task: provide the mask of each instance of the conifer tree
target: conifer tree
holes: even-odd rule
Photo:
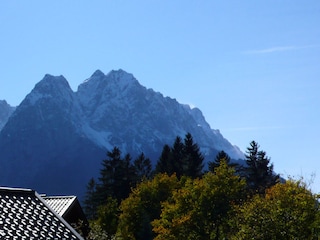
[[[100,206],[106,200],[108,196],[115,198],[114,193],[114,186],[116,179],[116,170],[117,172],[121,163],[121,152],[119,148],[115,147],[114,147],[112,151],[108,151],[107,154],[107,159],[102,160],[102,167],[100,171],[99,183],[97,187],[97,192],[99,204]]]
[[[187,133],[184,139],[183,154],[184,155],[182,165],[183,170],[183,174],[192,178],[200,177],[202,174],[203,164],[204,158],[200,151],[200,150],[199,146],[195,143],[194,143],[192,135],[189,133]]]
[[[266,152],[259,150],[259,146],[257,142],[252,141],[247,149],[246,156],[245,154],[247,167],[246,166],[245,171],[249,192],[255,193],[264,194],[266,189],[276,184],[279,179],[279,175],[275,175],[273,172],[273,164],[269,164],[270,162],[270,158],[266,156]]]
[[[236,170],[236,172],[239,168],[240,167],[239,164],[231,162],[231,159],[227,153],[222,150],[223,151],[218,152],[218,153],[215,158],[214,161],[209,161],[208,164],[208,168],[210,172],[214,172],[214,169],[219,166],[220,166],[222,160],[226,162],[229,167],[234,167]]]
[[[171,149],[169,145],[165,144],[162,151],[161,155],[156,165],[155,171],[156,175],[158,173],[166,173],[170,176],[174,173],[173,160],[170,158],[172,158]]]
[[[97,200],[96,187],[96,183],[94,179],[95,178],[91,178],[88,183],[84,201],[84,212],[86,213],[86,217],[90,220],[94,219],[96,216],[96,212],[98,205]]]
[[[177,177],[180,178],[183,174],[183,160],[185,156],[184,153],[184,145],[182,141],[181,137],[177,136],[171,150],[172,157],[171,157],[173,168],[174,173],[176,173]]]
[[[189,133],[187,133],[183,141],[182,141],[181,137],[177,136],[172,147],[165,145],[162,152],[160,159],[157,163],[155,173],[167,173],[169,176],[175,173],[178,178],[182,176],[189,176],[193,178],[198,177],[202,175],[203,163],[204,158],[200,151],[200,149],[196,143],[194,143],[192,135]]]
[[[116,179],[115,177],[114,192],[114,198],[116,198],[119,202],[119,203],[124,199],[128,197],[131,190],[131,187],[134,186],[134,183],[136,179],[135,170],[133,165],[131,161],[132,160],[130,155],[129,153],[125,155],[125,156],[121,161],[118,169],[116,169],[115,173]]]
[[[140,181],[145,178],[146,179],[150,179],[152,174],[152,167],[150,159],[145,157],[144,153],[142,153],[134,160],[134,164],[135,174],[137,178],[137,182]]]
[[[100,171],[99,183],[97,187],[97,193],[98,197],[99,205],[103,204],[107,198],[107,197],[111,197],[117,199],[119,203],[125,198],[129,195],[131,185],[134,181],[135,178],[134,173],[134,169],[131,163],[131,158],[128,153],[122,160],[121,156],[121,152],[119,148],[114,147],[112,151],[107,151],[107,159],[103,160],[102,164],[102,168]]]

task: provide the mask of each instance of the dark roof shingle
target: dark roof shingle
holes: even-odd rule
[[[6,238],[15,239],[83,239],[69,224],[52,209],[49,206],[35,191],[26,189],[0,188],[0,239]]]

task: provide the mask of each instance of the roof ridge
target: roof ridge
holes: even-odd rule
[[[77,196],[73,195],[70,195],[66,196],[42,196],[42,198],[77,198]]]
[[[8,187],[4,187],[0,186],[0,191],[23,191],[28,192],[32,191],[35,192],[34,190],[25,188],[18,188]]]
[[[4,187],[0,187],[0,193],[6,193],[10,194],[17,193],[25,194],[34,195],[35,191],[36,190],[21,188],[16,188]]]

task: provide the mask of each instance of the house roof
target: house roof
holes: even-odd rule
[[[67,212],[71,205],[73,205],[77,199],[76,196],[48,196],[50,197],[45,196],[43,198],[52,209],[56,212],[62,217],[63,217],[66,212]]]
[[[52,209],[67,222],[72,226],[78,226],[77,231],[81,231],[82,235],[87,236],[89,233],[89,223],[76,196],[44,196],[43,198]]]
[[[0,186],[0,238],[21,239],[83,239],[70,225],[49,206],[41,196],[34,191],[29,189],[1,188]]]

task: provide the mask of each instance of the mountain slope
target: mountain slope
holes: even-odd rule
[[[10,106],[5,100],[0,100],[0,131],[4,126],[13,112],[14,112],[15,108],[15,107]]]
[[[2,130],[0,134],[0,157],[2,172],[0,177],[2,185],[36,188],[39,192],[45,192],[59,194],[70,194],[74,192],[80,193],[85,185],[87,179],[95,173],[96,165],[100,165],[100,160],[103,156],[104,150],[98,148],[84,137],[80,135],[75,121],[78,111],[75,97],[67,82],[62,76],[58,77],[46,75],[44,79],[36,85],[32,91],[19,106],[11,117],[7,124]]]
[[[147,89],[139,84],[132,74],[129,74],[122,70],[117,71],[111,71],[108,75],[104,75],[101,71],[97,71],[78,88],[77,95],[86,118],[86,123],[90,123],[90,128],[101,134],[97,135],[84,130],[88,136],[94,136],[90,139],[103,146],[106,141],[101,141],[101,136],[106,139],[114,145],[119,146],[123,151],[132,152],[143,151],[149,156],[155,153],[159,154],[159,147],[167,143],[171,144],[177,135],[183,136],[188,132],[192,133],[195,140],[208,155],[212,149],[227,151],[233,158],[237,159],[243,156],[241,152],[233,146],[216,130],[212,130],[209,125],[205,120],[200,110],[196,108],[192,109],[187,105],[183,105],[172,99],[150,89]]]
[[[214,156],[219,150],[223,150],[236,160],[244,156],[239,149],[233,146],[222,136],[218,130],[212,130],[199,109],[193,109],[159,93],[141,86],[134,76],[122,70],[112,71],[106,75],[97,70],[93,75],[79,86],[77,92],[72,91],[66,79],[62,76],[55,77],[47,74],[25,98],[12,115],[0,133],[0,165],[3,171],[0,177],[0,184],[4,185],[34,188],[41,192],[46,192],[52,194],[83,194],[86,184],[90,177],[97,177],[100,167],[101,160],[105,157],[105,153],[114,146],[118,146],[123,152],[136,156],[143,151],[155,164],[165,143],[171,145],[177,135],[183,137],[187,132],[191,133],[203,152],[208,156]]]

